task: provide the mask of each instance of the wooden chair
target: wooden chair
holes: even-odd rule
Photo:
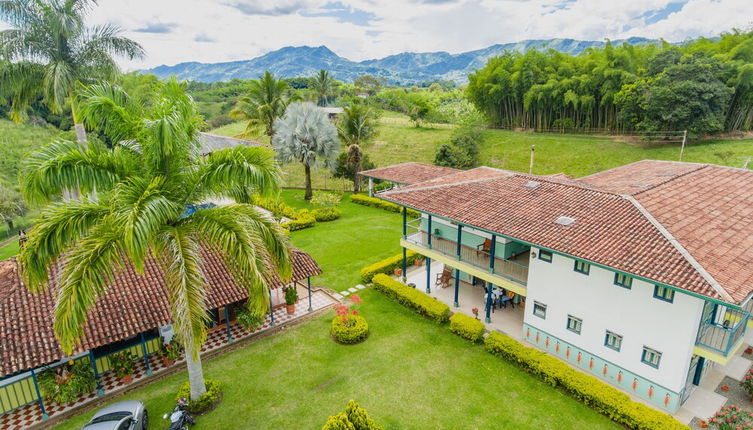
[[[485,239],[483,243],[478,245],[477,248],[477,256],[483,254],[489,255],[491,253],[491,249],[492,243],[491,239]]]
[[[450,280],[452,276],[452,269],[444,266],[442,273],[438,273],[436,277],[435,286],[440,286],[443,288],[448,288],[449,286]]]

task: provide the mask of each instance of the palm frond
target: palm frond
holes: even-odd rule
[[[204,289],[205,283],[201,268],[201,259],[199,246],[188,225],[166,227],[158,236],[155,248],[157,256],[164,270],[169,299],[172,308],[173,326],[180,340],[185,344],[191,344],[196,359],[206,336],[206,323],[208,316],[206,311]]]
[[[266,197],[277,195],[281,185],[281,172],[275,160],[275,154],[269,148],[244,146],[238,146],[213,152],[199,161],[196,175],[196,200],[211,195],[230,197],[227,192],[242,192],[249,196],[256,194]]]
[[[5,98],[11,98],[11,103],[9,116],[13,121],[20,122],[26,118],[28,108],[37,98],[41,94],[38,83],[42,78],[44,71],[41,65],[28,62],[19,62],[15,63],[10,63],[0,64],[0,82],[4,83],[0,91],[0,97]]]
[[[141,109],[137,104],[132,101],[122,88],[106,82],[102,82],[85,87],[79,91],[75,100],[77,114],[82,122],[91,127],[105,133],[113,142],[137,139],[141,123],[140,119]]]
[[[185,222],[192,225],[198,236],[206,243],[221,253],[229,270],[233,273],[237,282],[249,291],[249,309],[260,314],[268,310],[268,286],[262,274],[268,270],[276,270],[282,279],[290,279],[292,269],[286,236],[282,229],[274,220],[254,206],[243,204],[233,204],[225,206],[199,210]]]
[[[44,209],[36,223],[29,231],[27,244],[22,247],[18,258],[22,268],[22,274],[26,285],[33,291],[39,291],[48,284],[48,268],[65,252],[69,251],[78,240],[109,213],[109,208],[98,203],[67,201],[63,201],[52,204]]]
[[[61,113],[76,82],[75,72],[69,63],[62,61],[51,61],[45,67],[44,77],[42,83],[47,104],[54,113]]]
[[[132,156],[125,151],[111,151],[99,144],[91,143],[86,149],[74,142],[63,140],[56,140],[33,151],[23,160],[21,170],[21,180],[24,196],[29,204],[44,204],[60,194],[65,190],[80,190],[84,193],[107,190],[129,173],[129,169],[138,167],[132,163]]]
[[[111,283],[116,273],[124,267],[119,246],[122,236],[114,222],[105,219],[91,230],[89,234],[79,241],[65,257],[57,291],[57,298],[53,328],[56,336],[65,354],[70,354],[83,335],[83,328],[89,310]]]

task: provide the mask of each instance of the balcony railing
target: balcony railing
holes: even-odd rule
[[[528,252],[523,253],[515,257],[518,261],[511,260],[494,257],[494,264],[492,269],[490,253],[461,244],[460,249],[460,253],[458,256],[458,251],[457,242],[449,239],[432,234],[431,237],[431,244],[429,244],[429,234],[425,231],[417,231],[406,236],[406,240],[423,248],[433,250],[463,262],[468,263],[481,269],[512,281],[526,287],[528,276],[528,266],[520,262],[524,261],[528,262]]]
[[[696,343],[701,346],[720,353],[727,356],[730,352],[738,343],[745,333],[750,313],[746,311],[728,308],[725,310],[721,308],[717,310],[725,312],[722,323],[719,323],[715,312],[710,313],[700,325]]]

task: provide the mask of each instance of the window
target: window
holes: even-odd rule
[[[644,363],[656,368],[658,368],[660,363],[662,353],[648,347],[643,346],[643,349],[641,361]]]
[[[671,303],[673,302],[674,294],[674,290],[659,285],[655,285],[654,293],[654,297],[661,300]]]
[[[539,249],[539,256],[538,258],[543,261],[551,263],[553,258],[552,252],[541,249],[540,251]]]
[[[621,348],[622,336],[606,330],[605,343],[603,344],[609,348],[613,349],[616,351],[620,351]]]
[[[574,271],[587,275],[589,274],[590,268],[590,264],[582,261],[576,260],[574,264]]]
[[[570,315],[568,315],[567,322],[567,329],[577,334],[580,334],[581,332],[582,323],[582,319],[574,317]]]
[[[614,284],[620,286],[624,288],[630,289],[632,285],[632,279],[630,276],[620,273],[615,273],[614,282]]]
[[[544,304],[538,302],[534,302],[533,313],[535,315],[543,319],[547,318],[546,317],[546,312],[547,306]]]

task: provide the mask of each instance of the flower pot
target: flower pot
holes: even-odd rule
[[[402,274],[402,269],[400,268],[396,268],[394,271],[394,275],[397,276],[401,276]]]
[[[700,420],[699,425],[702,428],[708,428],[708,422],[704,420]]]
[[[753,354],[753,347],[750,347],[750,346],[745,349],[745,354],[749,354],[747,355]]]
[[[297,304],[293,304],[287,305],[286,303],[286,310],[288,315],[291,315],[295,313],[296,305]]]
[[[164,367],[169,367],[173,365],[175,361],[175,360],[172,359],[167,357],[162,357],[161,361]]]
[[[725,391],[729,391],[730,387],[727,385],[723,385],[721,388],[721,390],[727,392]]]
[[[128,374],[129,375],[124,375],[121,379],[121,383],[124,385],[130,384],[131,383],[133,379],[132,375]]]
[[[422,266],[423,266],[424,260],[420,259],[416,259],[415,261],[414,259],[414,265],[419,267]]]

